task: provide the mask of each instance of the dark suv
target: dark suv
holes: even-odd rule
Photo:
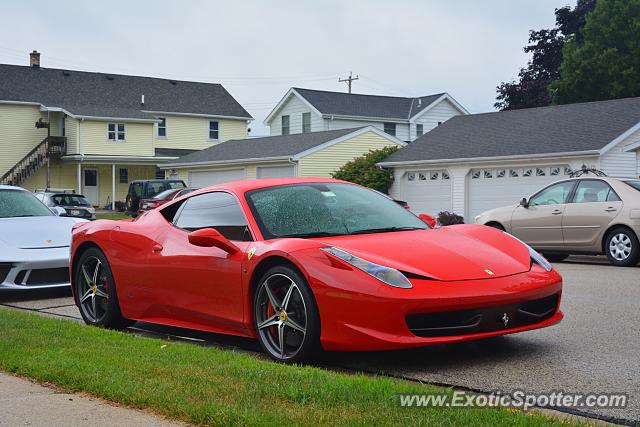
[[[125,203],[126,214],[136,217],[140,208],[140,203],[142,199],[148,199],[153,197],[159,193],[171,189],[178,189],[185,188],[186,184],[181,180],[170,179],[168,180],[155,179],[151,180],[138,180],[130,182],[128,193],[126,197],[126,205]]]

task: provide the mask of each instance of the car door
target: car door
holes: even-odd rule
[[[562,181],[551,185],[543,189],[529,199],[527,206],[519,206],[513,211],[511,226],[511,234],[517,237],[535,248],[555,248],[563,246],[562,219],[569,196],[575,184],[575,181]]]
[[[563,234],[567,248],[579,249],[588,246],[599,245],[602,233],[616,216],[621,212],[623,203],[618,195],[607,182],[599,179],[581,179],[577,186],[571,201],[567,206],[563,218]]]
[[[163,228],[156,238],[156,245],[149,257],[149,267],[156,279],[153,285],[154,299],[158,302],[153,315],[179,321],[184,324],[200,325],[215,331],[242,331],[244,317],[243,308],[242,263],[251,240],[246,221],[238,202],[232,194],[224,192],[212,192],[194,196],[185,200],[173,219],[173,224]],[[188,233],[202,228],[214,228],[240,248],[238,252],[230,254],[216,247],[201,247],[192,245],[188,240]]]

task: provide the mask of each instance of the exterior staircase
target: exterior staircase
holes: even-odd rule
[[[0,184],[7,185],[19,186],[41,168],[46,165],[49,159],[60,159],[66,152],[66,137],[54,136],[48,136],[10,169],[0,179]]]

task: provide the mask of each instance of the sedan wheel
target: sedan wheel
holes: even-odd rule
[[[73,283],[75,300],[85,323],[96,326],[118,329],[124,328],[134,323],[122,317],[112,273],[107,258],[98,248],[91,248],[83,252],[75,266]]]
[[[289,362],[298,361],[308,358],[315,349],[319,334],[319,318],[313,297],[307,284],[303,277],[293,270],[286,267],[275,267],[267,272],[263,277],[256,291],[254,302],[255,313],[254,317],[257,334],[261,345],[265,352],[275,360]]]
[[[606,254],[612,264],[622,266],[628,266],[635,265],[638,261],[640,250],[637,237],[631,232],[624,228],[616,228],[610,232],[605,243]]]

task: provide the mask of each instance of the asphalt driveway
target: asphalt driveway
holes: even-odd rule
[[[562,304],[566,319],[559,325],[548,329],[493,339],[459,344],[435,346],[416,350],[372,353],[336,353],[327,355],[327,365],[371,372],[378,372],[409,379],[461,387],[487,392],[523,390],[529,393],[548,393],[560,390],[567,393],[628,393],[630,402],[625,409],[580,409],[574,412],[598,417],[625,424],[640,424],[640,311],[637,306],[640,299],[640,267],[623,269],[610,266],[596,258],[579,258],[555,265],[566,280]],[[79,314],[66,290],[34,294],[0,294],[0,304],[79,320]],[[252,352],[258,347],[252,341],[143,324],[136,324],[137,333],[178,336],[200,344],[239,347]]]

